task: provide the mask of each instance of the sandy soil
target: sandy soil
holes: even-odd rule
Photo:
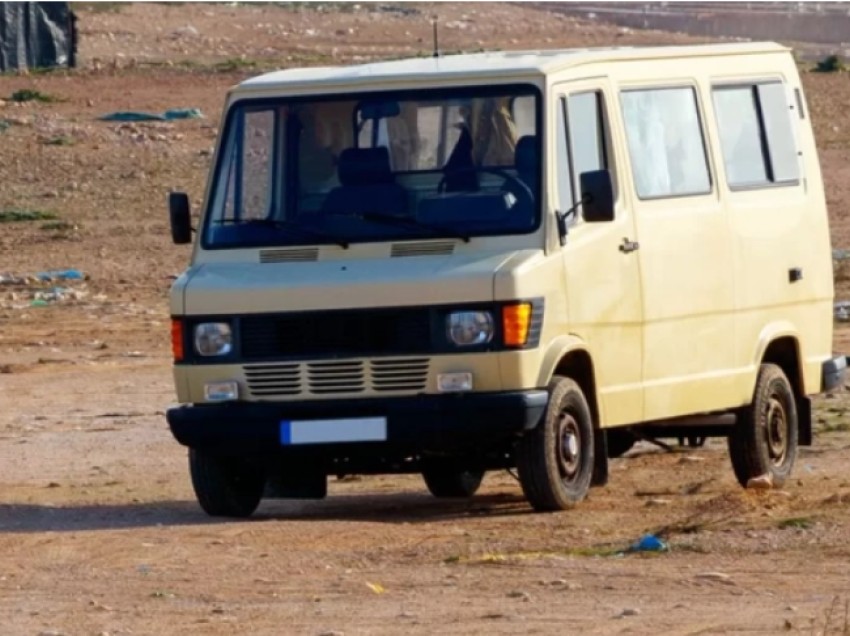
[[[329,500],[309,503],[268,502],[249,522],[216,522],[202,515],[191,493],[184,449],[171,439],[162,413],[174,399],[169,366],[167,296],[172,279],[185,265],[189,249],[171,246],[166,219],[166,192],[173,187],[188,190],[199,205],[224,89],[241,78],[271,66],[365,59],[427,50],[430,44],[429,7],[411,4],[421,15],[365,8],[332,13],[267,6],[109,5],[80,13],[82,70],[0,79],[0,210],[39,211],[55,218],[0,225],[0,274],[24,278],[46,270],[77,268],[88,276],[84,281],[41,283],[44,292],[61,285],[60,299],[32,307],[33,280],[0,286],[0,634],[432,634],[438,631],[467,634],[565,633],[612,634],[845,633],[850,530],[849,402],[844,394],[819,399],[816,446],[803,450],[792,481],[783,492],[745,493],[735,484],[723,443],[713,440],[704,449],[666,453],[645,444],[612,463],[612,481],[573,513],[533,515],[510,474],[488,474],[482,493],[469,502],[448,504],[431,499],[418,477],[378,477],[331,483]],[[684,36],[630,32],[512,6],[441,6],[444,49],[484,47],[581,46],[688,41]],[[825,174],[835,247],[850,248],[850,127],[848,75],[804,76]],[[164,123],[117,124],[96,121],[97,116],[118,109],[162,111],[182,107],[200,108],[205,118]],[[647,532],[661,532],[672,548],[667,554],[619,554]],[[21,88],[35,89],[62,101],[15,103],[6,98]],[[836,334],[836,349],[850,351],[850,330]],[[839,296],[850,297],[850,282],[839,279]]]

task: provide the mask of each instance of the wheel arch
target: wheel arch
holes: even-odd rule
[[[811,403],[806,394],[804,369],[798,331],[789,323],[780,323],[766,328],[762,333],[759,344],[755,367],[756,371],[753,378],[751,391],[754,391],[760,365],[765,364],[774,364],[782,370],[788,379],[796,399],[798,422],[799,445],[809,446],[812,442],[812,426]]]
[[[539,386],[547,386],[553,376],[557,375],[569,377],[577,383],[584,393],[593,417],[594,428],[600,428],[603,416],[600,402],[598,398],[595,371],[592,357],[584,342],[577,337],[572,335],[559,338],[551,343],[544,358],[539,379]]]

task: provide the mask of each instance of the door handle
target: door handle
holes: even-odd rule
[[[622,244],[619,246],[619,250],[624,253],[627,253],[635,251],[639,249],[639,242],[631,241],[624,237]]]

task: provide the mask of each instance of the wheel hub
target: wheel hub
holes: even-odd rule
[[[769,401],[765,420],[767,445],[770,459],[775,465],[781,465],[785,458],[787,451],[787,418],[784,406],[778,397],[772,396]]]
[[[559,440],[559,465],[560,471],[563,477],[568,480],[572,479],[578,471],[581,459],[581,452],[580,433],[578,424],[574,418],[568,413],[563,413],[561,421]]]

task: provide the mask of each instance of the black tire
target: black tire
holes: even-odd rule
[[[422,477],[430,493],[436,498],[469,498],[475,495],[481,485],[484,475],[484,471],[472,471],[455,469],[447,467],[431,467],[423,470]]]
[[[266,479],[263,471],[259,468],[251,466],[237,458],[215,456],[196,449],[189,449],[190,472],[193,488],[200,506],[209,516],[220,517],[246,518],[251,516],[260,504],[264,491]]]
[[[728,439],[728,447],[731,461],[736,478],[741,485],[746,487],[750,479],[769,474],[775,487],[782,487],[790,475],[796,460],[798,445],[798,418],[794,393],[789,381],[781,368],[772,364],[762,364],[757,379],[752,404],[738,412],[738,421]]]
[[[571,379],[555,376],[549,384],[549,404],[543,418],[534,430],[528,433],[519,441],[517,449],[517,465],[521,486],[526,497],[534,509],[541,512],[571,509],[586,497],[590,487],[594,468],[594,433],[591,413],[586,398],[577,383]]]
[[[633,448],[637,440],[631,432],[624,430],[606,429],[607,441],[607,454],[608,458],[619,458]]]

